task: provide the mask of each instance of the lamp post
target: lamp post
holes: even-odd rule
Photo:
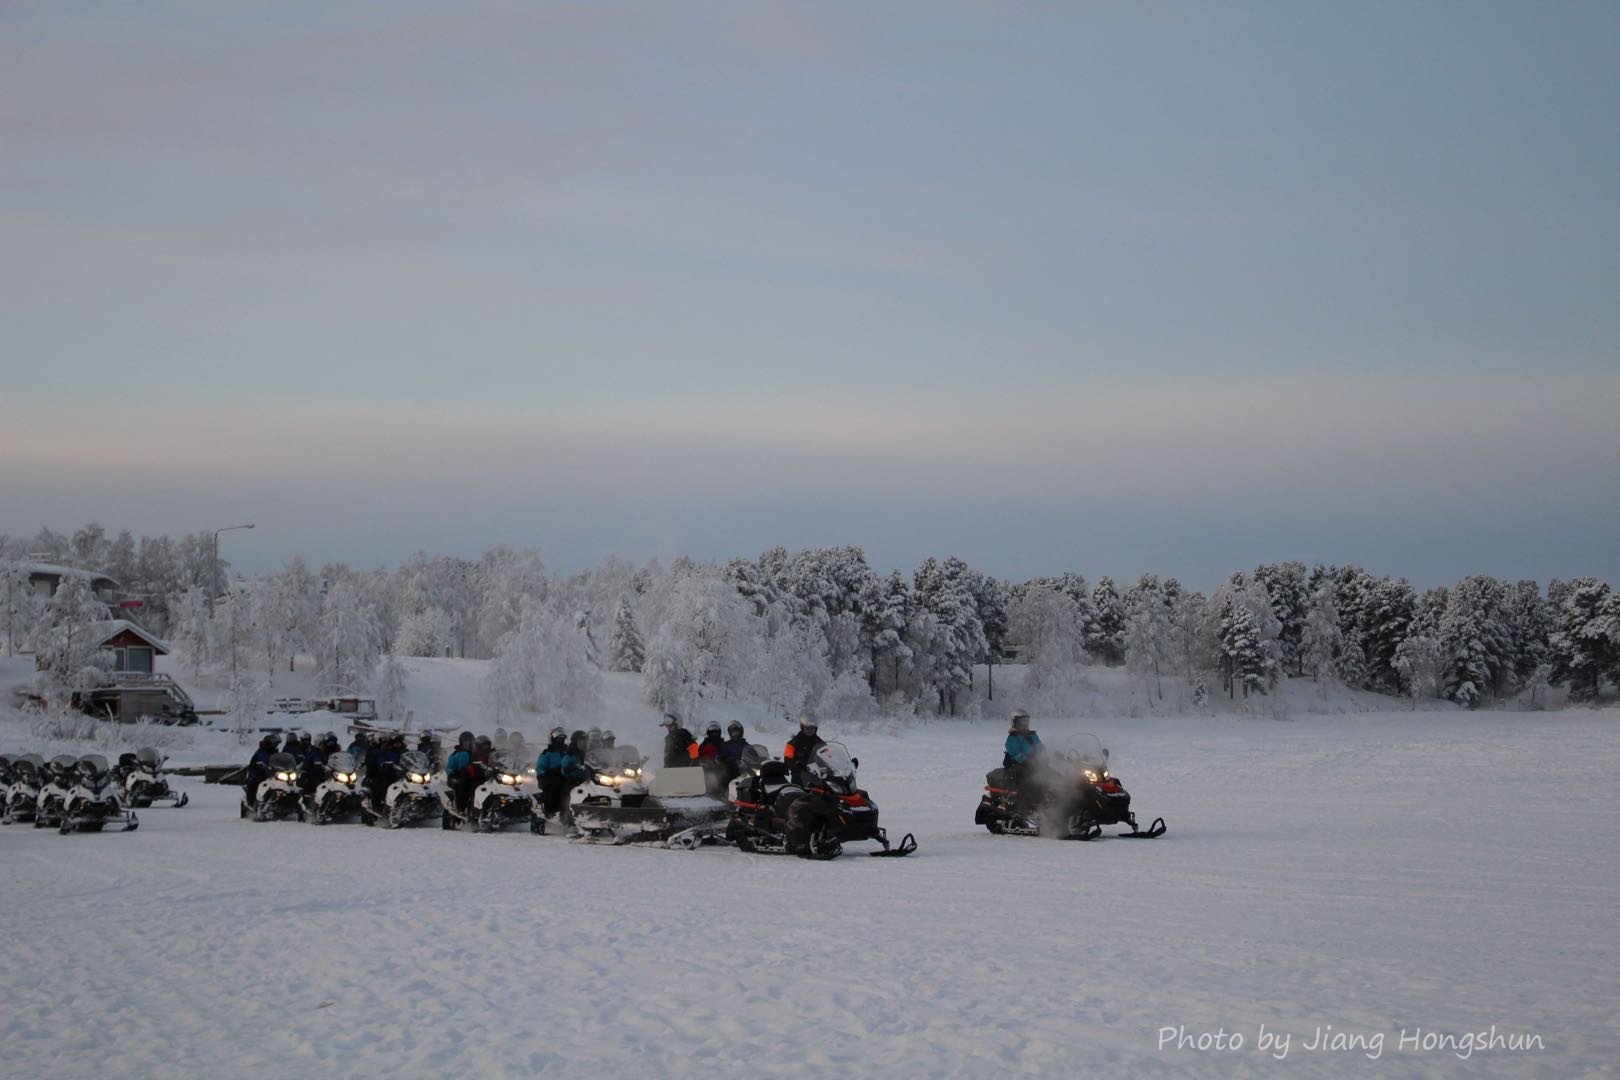
[[[213,531],[213,569],[216,580],[215,588],[210,591],[209,600],[209,612],[211,617],[214,609],[214,598],[217,593],[223,590],[224,580],[219,557],[219,534],[225,531],[254,528],[254,524],[249,523],[224,527]]]

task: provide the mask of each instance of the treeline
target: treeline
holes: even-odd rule
[[[1552,685],[1566,686],[1574,700],[1591,699],[1620,675],[1620,599],[1601,581],[1507,582],[1479,575],[1419,594],[1403,579],[1375,576],[1359,567],[1277,563],[1234,574],[1210,597],[1148,574],[1122,589],[1106,576],[1093,585],[1077,574],[1012,583],[981,573],[957,558],[928,559],[911,574],[874,572],[858,547],[771,552],[717,566],[681,559],[637,566],[613,558],[585,574],[550,576],[536,552],[496,548],[475,561],[418,553],[393,570],[356,571],[337,563],[312,570],[296,557],[277,573],[229,576],[205,533],[173,541],[108,534],[94,524],[67,536],[46,530],[25,541],[0,537],[0,559],[7,559],[4,627],[13,645],[58,651],[74,589],[49,605],[17,588],[24,560],[55,562],[106,572],[146,602],[136,616],[150,631],[170,639],[196,676],[206,668],[224,677],[245,709],[302,656],[312,656],[322,686],[401,699],[405,677],[398,655],[491,658],[484,707],[497,722],[527,711],[586,716],[600,709],[602,671],[639,672],[649,703],[696,718],[715,700],[751,700],[780,715],[811,708],[848,719],[904,712],[956,715],[973,708],[974,668],[1014,656],[1027,667],[1024,690],[1031,706],[1061,708],[1090,663],[1126,666],[1147,692],[1162,695],[1162,677],[1173,672],[1202,694],[1265,695],[1285,676],[1340,680],[1353,687],[1417,699],[1440,697],[1471,707]],[[67,652],[63,671],[94,664]]]

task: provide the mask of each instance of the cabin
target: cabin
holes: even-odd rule
[[[127,620],[118,619],[92,624],[89,629],[96,640],[96,647],[111,652],[114,658],[112,670],[117,676],[128,673],[152,675],[156,670],[155,661],[157,657],[169,655],[169,646],[134,623]]]
[[[89,628],[99,648],[113,654],[112,684],[79,694],[79,707],[95,716],[124,722],[143,721],[184,724],[195,723],[197,718],[194,704],[187,693],[169,676],[156,671],[156,658],[170,654],[169,646],[136,624],[123,619],[91,624]]]
[[[118,602],[119,583],[112,577],[103,573],[76,568],[43,563],[22,563],[22,568],[28,572],[29,589],[34,596],[46,599],[53,597],[66,579],[78,578],[87,580],[96,599],[111,607]]]

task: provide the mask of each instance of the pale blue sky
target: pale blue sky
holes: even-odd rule
[[[1620,577],[1620,132],[1620,8],[1605,4],[410,4],[12,3],[0,17],[0,532],[83,524],[177,533],[257,519],[231,542],[240,566],[266,569],[290,555],[388,565],[417,548],[471,555],[494,543],[540,546],[555,567],[683,553],[716,560],[780,544],[862,543],[884,568],[955,552],[993,573],[1177,573],[1200,587],[1264,558],[1353,561],[1429,583],[1468,574]],[[133,437],[150,449],[143,468],[114,461]]]

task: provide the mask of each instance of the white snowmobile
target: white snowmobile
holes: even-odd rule
[[[244,795],[240,808],[240,817],[261,822],[293,817],[303,821],[304,814],[300,804],[299,773],[297,761],[290,753],[278,752],[268,757],[268,775],[257,784],[254,801],[250,804]]]
[[[126,753],[120,755],[118,766],[114,773],[114,787],[125,804],[133,808],[145,808],[157,801],[168,801],[176,808],[188,805],[189,795],[175,792],[164,777],[162,766],[165,760],[154,748],[145,747],[132,754]]]
[[[312,824],[321,825],[343,821],[361,814],[363,797],[357,786],[358,772],[354,758],[348,753],[340,751],[329,754],[324,766],[325,778],[302,798],[302,818]]]
[[[389,783],[380,806],[373,806],[368,796],[360,813],[362,822],[368,825],[380,824],[387,828],[397,828],[441,814],[444,806],[435,787],[432,766],[427,754],[413,749],[402,755],[398,767],[397,777]]]
[[[706,769],[700,766],[659,768],[650,779],[644,779],[643,760],[634,746],[595,750],[586,761],[590,776],[570,794],[570,808],[578,840],[601,843],[656,842],[689,849],[724,831],[728,805],[710,794]]]
[[[61,826],[66,798],[71,787],[78,760],[71,755],[63,754],[52,758],[45,768],[42,784],[38,793],[33,823],[35,828],[55,828]]]
[[[447,830],[465,828],[478,832],[499,832],[508,825],[532,820],[532,799],[520,789],[524,774],[522,765],[515,756],[506,751],[494,751],[488,764],[475,765],[481,772],[481,778],[471,795],[467,808],[456,807],[454,799],[443,799],[442,827]]]
[[[45,764],[41,755],[29,753],[12,760],[10,771],[10,782],[0,793],[4,797],[3,818],[5,823],[32,822],[35,817]]]
[[[110,788],[110,772],[106,758],[98,754],[82,756],[76,763],[64,801],[62,815],[58,827],[63,836],[72,832],[100,832],[108,825],[120,826],[120,831],[135,831],[139,823],[136,815],[123,809],[117,796]]]

